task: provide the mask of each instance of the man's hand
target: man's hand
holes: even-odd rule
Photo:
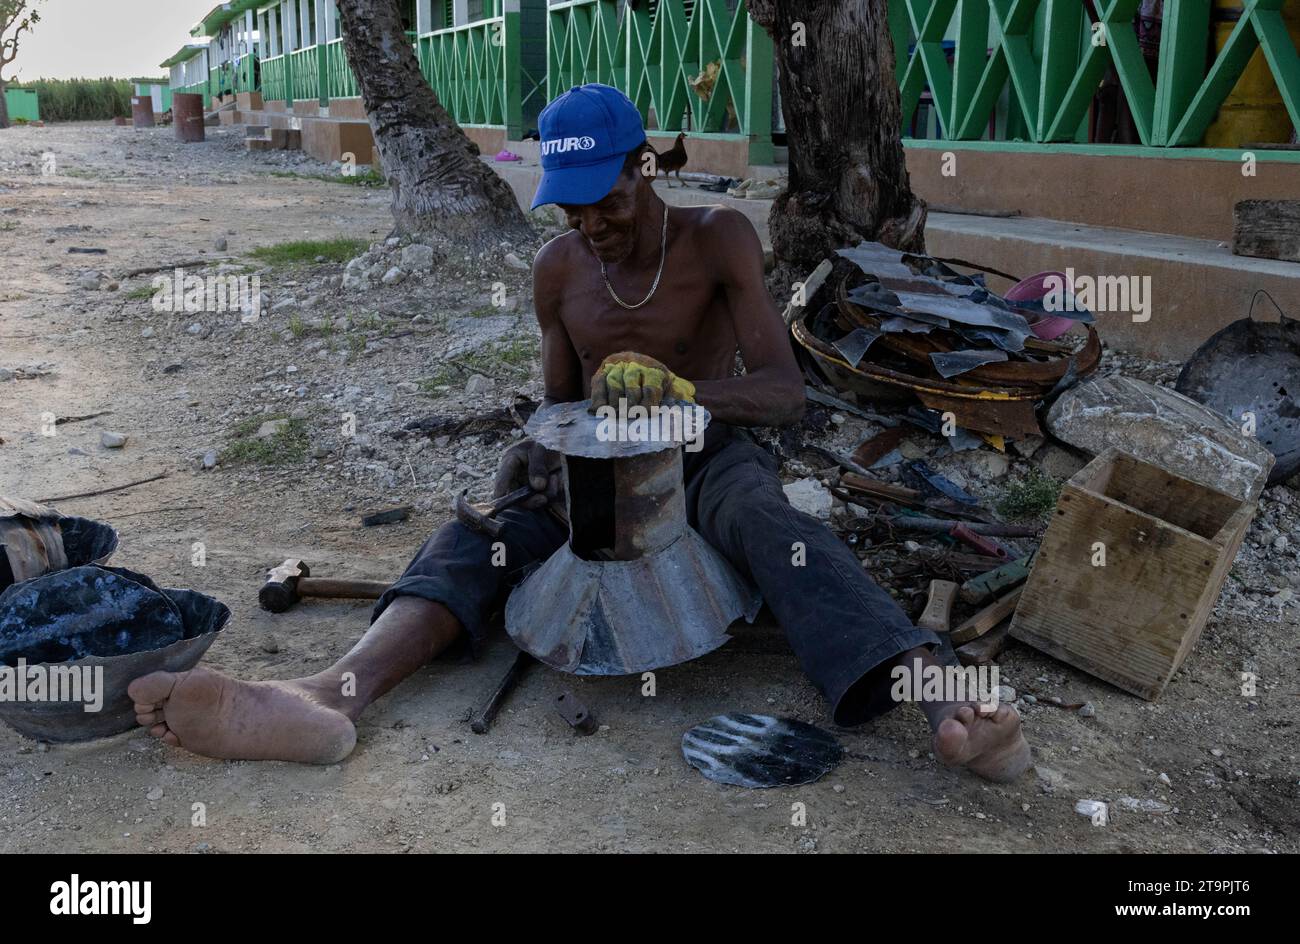
[[[544,507],[552,501],[559,502],[563,501],[562,456],[558,453],[547,449],[531,439],[525,439],[512,446],[503,454],[493,485],[493,498],[500,498],[527,483],[537,493],[520,503],[520,507],[535,509]]]
[[[602,406],[616,406],[620,399],[626,398],[629,406],[657,406],[664,400],[680,400],[694,402],[695,392],[694,384],[674,374],[662,363],[651,357],[633,352],[619,352],[606,358],[593,376],[591,384],[591,403],[589,411],[593,413]]]

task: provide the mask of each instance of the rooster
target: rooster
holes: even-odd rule
[[[671,179],[669,175],[676,172],[679,183],[681,182],[680,171],[686,164],[688,160],[688,156],[684,146],[685,132],[681,132],[677,135],[674,147],[662,153],[656,152],[657,162],[657,169],[663,171],[671,189]]]

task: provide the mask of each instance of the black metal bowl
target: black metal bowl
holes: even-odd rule
[[[118,549],[119,541],[118,532],[107,523],[79,517],[63,516],[59,522],[63,537],[64,550],[70,566],[80,566],[90,564],[105,564]]]
[[[98,684],[101,701],[99,711],[87,711],[85,701],[32,701],[0,700],[0,719],[28,738],[57,743],[79,742],[115,735],[129,730],[137,724],[127,686],[135,679],[155,671],[185,671],[195,666],[229,620],[230,611],[222,602],[192,590],[157,588],[147,579],[126,571],[111,569],[113,573],[136,580],[167,600],[155,601],[180,618],[180,639],[173,630],[166,645],[116,654],[98,638],[91,648],[109,654],[88,654],[80,658],[29,663],[48,678],[50,668],[101,671]],[[5,662],[11,672],[16,660],[11,652]],[[67,643],[65,638],[52,644]]]

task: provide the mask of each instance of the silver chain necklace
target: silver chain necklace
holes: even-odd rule
[[[630,304],[621,299],[614,289],[609,280],[605,263],[597,257],[600,265],[603,280],[610,295],[623,309],[634,310],[640,308],[650,301],[656,291],[663,273],[666,260],[666,242],[668,215],[668,206],[665,202],[665,206],[661,236],[661,256],[658,271],[647,295],[639,302],[635,304]]]

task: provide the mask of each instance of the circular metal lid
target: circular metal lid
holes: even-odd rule
[[[709,412],[698,404],[682,401],[668,401],[653,409],[629,407],[619,410],[604,408],[597,414],[588,413],[590,400],[553,405],[539,410],[527,422],[525,432],[542,445],[564,455],[603,459],[613,459],[647,454],[683,446],[702,436],[711,418]]]

